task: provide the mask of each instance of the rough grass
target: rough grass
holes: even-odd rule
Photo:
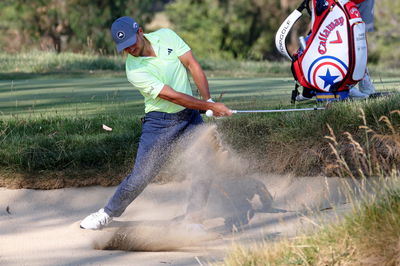
[[[378,121],[384,124],[381,129],[372,130],[367,122],[366,115],[361,110],[361,122],[360,130],[365,132],[365,142],[361,143],[355,140],[352,134],[345,132],[349,145],[345,148],[339,143],[334,131],[331,127],[328,137],[334,158],[328,164],[334,164],[338,174],[361,179],[360,184],[370,184],[366,186],[360,186],[363,197],[359,202],[353,202],[353,211],[349,214],[338,224],[322,225],[318,231],[313,234],[299,236],[291,240],[287,240],[274,244],[264,244],[254,248],[236,247],[224,261],[224,265],[400,265],[400,197],[399,158],[400,144],[399,139],[400,133],[399,116],[400,112],[396,110],[390,113],[392,117],[382,116]],[[381,147],[385,147],[383,152]]]
[[[3,167],[7,167],[11,169],[14,167],[19,170],[33,171],[42,170],[63,170],[69,168],[79,168],[84,169],[109,167],[116,167],[121,161],[124,166],[126,159],[132,156],[135,152],[135,147],[140,134],[140,124],[124,117],[120,118],[110,116],[108,117],[98,117],[90,119],[84,118],[60,118],[36,119],[32,120],[18,119],[6,121],[0,121],[0,136],[2,148],[0,152],[0,161]],[[114,124],[114,130],[109,132],[102,129],[102,123]],[[130,150],[125,148],[130,146]]]
[[[346,216],[340,224],[328,226],[314,234],[300,236],[290,241],[286,240],[277,244],[266,244],[250,249],[238,246],[224,261],[223,265],[398,265],[400,261],[400,188],[399,179],[386,182],[383,189],[376,192],[375,196],[366,197],[365,201],[350,214]]]
[[[133,164],[133,159],[136,151],[141,128],[140,119],[136,117],[118,116],[100,116],[92,118],[80,118],[54,117],[30,119],[19,118],[6,120],[0,120],[0,152],[1,180],[0,185],[10,187],[51,188],[58,188],[63,185],[68,186],[93,185],[97,184],[110,185],[118,183],[124,173],[130,170]],[[113,125],[113,131],[109,132],[102,129],[103,124]]]
[[[376,156],[373,158],[379,159],[383,156],[392,165],[398,166],[400,162],[400,154],[387,148],[393,147],[393,138],[389,142],[383,142],[384,137],[376,138],[370,143],[365,140],[366,129],[360,129],[359,125],[365,122],[368,126],[368,130],[373,130],[387,136],[394,134],[391,128],[397,128],[400,123],[399,114],[391,110],[400,110],[400,95],[361,102],[347,102],[335,103],[328,110],[318,111],[235,116],[228,118],[214,120],[226,143],[243,156],[248,158],[253,162],[253,166],[264,172],[291,173],[298,175],[340,174],[335,163],[336,158],[330,149],[329,140],[323,138],[330,133],[328,125],[336,132],[351,132],[353,140],[374,149]],[[10,172],[41,176],[44,172],[51,178],[50,172],[58,173],[65,172],[65,178],[78,180],[82,173],[92,170],[93,176],[103,176],[104,172],[122,173],[130,170],[136,152],[141,126],[139,116],[113,115],[101,115],[89,117],[64,117],[15,118],[0,121],[0,164],[3,172],[8,171],[4,176],[11,178]],[[353,154],[355,145],[350,143],[347,135],[339,134],[335,140],[343,153]],[[357,164],[349,164],[351,169],[347,173],[357,175]],[[114,131],[108,132],[102,129],[102,123],[112,127]],[[383,115],[392,121],[390,126],[381,119]],[[365,115],[360,118],[360,108],[364,109]],[[377,169],[368,175],[375,174],[381,170]]]
[[[396,127],[400,124],[400,116],[390,111],[400,109],[399,96],[385,98],[356,102],[342,102],[332,104],[330,108],[323,111],[316,111],[297,113],[279,113],[267,115],[244,115],[218,120],[219,128],[223,133],[225,140],[239,152],[257,162],[261,170],[269,172],[282,173],[293,173],[299,176],[324,174],[338,174],[331,167],[331,162],[335,159],[332,155],[328,142],[324,137],[330,134],[328,125],[336,132],[350,132],[355,140],[363,144],[367,142],[365,135],[365,129],[360,129],[359,124],[367,123],[371,129],[386,134],[391,131],[385,122],[380,121],[381,116],[387,116]],[[344,134],[338,134],[337,139],[343,152],[351,152],[352,146],[348,144],[348,137]],[[387,146],[383,145],[375,138],[373,142],[376,147],[377,155],[381,155]],[[400,158],[397,154],[390,157],[391,162],[399,164]],[[364,110],[365,116],[361,117],[360,109]]]

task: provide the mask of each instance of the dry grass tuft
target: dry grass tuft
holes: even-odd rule
[[[379,120],[384,126],[384,132],[378,132],[370,128],[367,124],[364,111],[360,109],[363,124],[358,128],[364,131],[365,139],[356,140],[349,132],[343,132],[344,141],[339,142],[331,127],[328,124],[327,126],[331,135],[324,137],[329,140],[329,144],[331,151],[330,161],[326,165],[326,175],[347,176],[354,178],[372,177],[389,175],[400,167],[400,136],[399,131],[387,116],[381,116]],[[395,110],[390,113],[400,117],[400,110]]]

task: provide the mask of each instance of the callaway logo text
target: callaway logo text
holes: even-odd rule
[[[343,26],[344,22],[344,18],[343,17],[339,17],[341,18],[336,19],[326,26],[324,30],[321,32],[319,32],[319,36],[318,37],[320,41],[319,47],[318,48],[318,52],[321,54],[325,54],[327,51],[326,44],[331,33],[335,28],[339,26]]]

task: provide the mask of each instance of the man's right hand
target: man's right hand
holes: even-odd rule
[[[213,112],[213,116],[219,117],[224,116],[231,116],[232,114],[232,110],[227,107],[222,103],[218,103],[213,103],[211,108],[209,109]]]

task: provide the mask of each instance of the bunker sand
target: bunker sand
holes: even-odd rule
[[[281,176],[268,176],[261,180],[245,182],[233,181],[221,184],[211,192],[209,204],[204,224],[213,237],[196,236],[182,229],[174,227],[174,218],[182,216],[186,206],[187,192],[190,182],[174,182],[161,185],[151,184],[127,210],[125,214],[111,223],[109,228],[99,231],[83,230],[79,228],[79,221],[92,211],[98,209],[113,192],[115,187],[71,188],[47,191],[21,189],[19,190],[0,189],[0,265],[19,265],[23,264],[36,265],[130,265],[133,260],[139,265],[158,265],[166,263],[176,265],[198,265],[195,256],[203,262],[221,260],[233,243],[252,244],[262,241],[274,241],[282,237],[290,237],[320,222],[321,216],[333,222],[337,212],[346,207],[346,197],[336,189],[342,186],[340,180],[319,178],[296,178]],[[251,199],[245,197],[251,195],[250,190],[254,184],[265,184],[274,198],[270,207],[264,209],[260,197],[256,195]],[[310,214],[309,210],[323,210],[323,216]],[[121,238],[124,234],[128,237],[118,246],[118,233]],[[139,250],[134,252],[114,250],[119,247],[125,250]],[[162,252],[144,252],[140,250],[154,251],[160,250]],[[336,205],[337,211],[328,210]],[[108,246],[111,250],[102,250]]]

